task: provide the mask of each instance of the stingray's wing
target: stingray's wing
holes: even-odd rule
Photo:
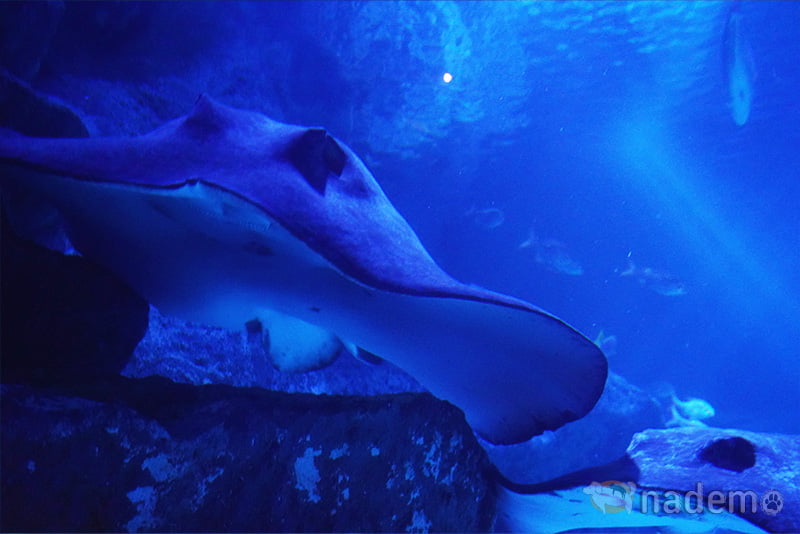
[[[276,291],[282,292],[279,311],[338,334],[407,370],[434,393],[461,406],[476,429],[493,442],[517,442],[585,415],[599,398],[606,378],[606,361],[595,345],[566,324],[526,302],[457,282],[438,267],[355,154],[323,131],[280,124],[256,113],[227,108],[202,97],[192,114],[170,122],[148,134],[134,138],[34,139],[0,132],[0,160],[62,176],[57,188],[46,178],[36,180],[36,188],[72,207],[73,219],[85,226],[83,245],[136,287],[147,285],[151,301],[165,300],[188,312],[199,294],[220,301],[229,297],[219,287],[219,274],[228,268],[243,278],[243,283],[270,308]],[[296,265],[330,265],[329,269],[310,268],[302,284],[289,291],[264,278],[290,276]],[[271,262],[269,253],[247,253],[252,234],[273,246],[302,252],[275,256],[281,261]],[[206,263],[218,265],[217,272],[198,270]],[[317,301],[326,302],[330,309],[318,314]],[[118,237],[127,239],[125,248],[112,242]]]

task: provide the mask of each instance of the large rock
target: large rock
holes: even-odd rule
[[[19,386],[2,386],[2,531],[336,531],[365,532],[488,531],[493,523],[495,500],[488,461],[458,409],[427,394],[391,395],[367,398],[278,393],[254,388],[176,384],[162,378],[134,380],[123,377],[86,387],[48,390]]]
[[[88,381],[118,374],[123,369],[135,347],[147,328],[148,304],[130,288],[105,269],[79,256],[64,255],[19,238],[12,233],[7,223],[3,219],[0,253],[0,310],[2,325],[0,368],[3,382],[67,383]]]
[[[719,492],[721,501],[716,507],[732,508],[739,515],[771,532],[800,532],[800,435],[763,434],[745,431],[710,428],[685,427],[666,430],[648,430],[634,436],[627,453],[639,469],[638,486],[676,491],[682,494],[698,490],[698,483],[702,483],[702,492],[708,506],[711,492]]]
[[[614,461],[567,474],[542,483],[525,485],[506,481],[499,495],[496,527],[502,531],[559,532],[591,531],[726,532],[746,533],[763,532],[800,532],[800,437],[711,428],[684,427],[664,430],[650,429],[635,435],[626,454]]]

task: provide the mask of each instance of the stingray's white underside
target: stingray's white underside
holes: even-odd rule
[[[462,408],[472,426],[490,441],[514,441],[517,427],[551,427],[548,414],[555,417],[577,405],[586,371],[584,339],[550,315],[464,299],[413,296],[370,288],[348,277],[273,220],[258,207],[230,193],[199,182],[168,190],[84,182],[74,179],[46,176],[40,189],[62,210],[75,246],[85,254],[107,265],[163,312],[199,322],[238,329],[253,318],[285,314],[321,328],[400,366],[436,395]]]

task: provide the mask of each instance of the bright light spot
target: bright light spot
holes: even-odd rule
[[[447,72],[445,72],[442,77],[444,83],[450,83],[453,79],[453,77],[451,73]]]

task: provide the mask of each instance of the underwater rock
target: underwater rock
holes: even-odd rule
[[[135,347],[147,328],[147,303],[125,284],[105,269],[80,256],[69,256],[44,248],[15,236],[4,219],[2,229],[0,293],[2,297],[2,357],[0,361],[3,382],[29,382],[46,383],[86,381],[117,374],[123,369]]]
[[[797,532],[800,528],[800,435],[764,434],[738,430],[692,427],[682,427],[666,430],[648,430],[636,435],[630,444],[628,454],[640,471],[638,483],[640,487],[667,489],[682,492],[698,490],[697,484],[701,482],[704,494],[709,500],[711,491],[720,492],[721,506],[733,506],[737,514],[771,532]]]
[[[118,377],[107,382],[72,388],[42,389],[14,385],[2,387],[2,529],[6,531],[178,531],[372,532],[485,531],[492,527],[495,499],[489,464],[459,409],[424,393],[365,397],[323,396],[271,392],[255,388],[177,384],[163,378],[133,379]]]
[[[518,483],[531,484],[548,480],[573,471],[613,461],[623,455],[633,435],[646,428],[663,426],[663,421],[658,404],[642,390],[628,382],[621,376],[610,372],[605,389],[596,406],[588,415],[553,432],[548,432],[519,445],[501,446],[484,445],[493,462],[504,475]]]
[[[227,330],[222,328],[193,323],[161,314],[157,309],[151,307],[149,328],[123,372],[128,377],[141,378],[156,374],[178,382],[198,385],[209,384],[224,384],[236,386],[255,386],[276,391],[323,394],[350,395],[368,395],[425,391],[417,381],[390,362],[383,362],[378,365],[368,365],[345,352],[328,367],[303,373],[281,372],[271,364],[264,338],[269,336],[269,332],[253,333]]]

